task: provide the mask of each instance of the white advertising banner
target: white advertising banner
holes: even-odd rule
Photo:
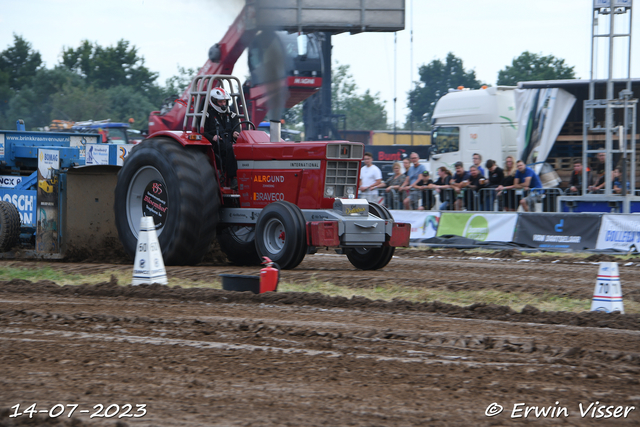
[[[515,89],[515,99],[518,124],[517,148],[520,159],[524,160],[526,164],[535,164],[535,171],[539,174],[543,163],[546,159],[571,109],[576,101],[576,97],[563,89],[555,88],[546,88],[542,89]]]
[[[451,235],[464,237],[480,241],[509,242],[513,241],[518,215],[517,213],[492,213],[444,212],[441,216],[439,223],[437,234],[438,237]]]
[[[623,251],[628,251],[639,252],[640,244],[640,214],[617,214],[615,215],[605,214],[602,218],[598,237],[596,245],[596,249],[613,249]]]
[[[124,163],[125,158],[128,156],[131,150],[135,145],[133,144],[121,144],[123,145],[118,145],[117,160],[117,165],[121,167]]]
[[[102,144],[86,144],[86,165],[109,165],[109,146]]]
[[[411,240],[424,239],[435,237],[437,232],[438,224],[441,213],[438,211],[423,211],[401,210],[390,210],[395,222],[410,223],[411,225],[411,233],[410,238]]]
[[[1,175],[0,178],[0,188],[13,188],[21,182],[23,178],[22,176],[10,175]]]

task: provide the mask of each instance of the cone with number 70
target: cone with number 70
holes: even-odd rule
[[[154,222],[152,217],[142,217],[134,264],[132,285],[149,284],[157,283],[167,285],[168,283],[165,267],[160,246],[158,240]]]
[[[601,262],[599,268],[591,307],[591,311],[603,311],[608,313],[617,312],[624,313],[620,280],[618,266],[617,262]]]

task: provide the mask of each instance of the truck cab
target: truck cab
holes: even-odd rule
[[[472,164],[473,153],[480,153],[484,161],[493,158],[501,167],[505,158],[510,155],[516,157],[517,149],[517,123],[514,93],[515,87],[505,86],[498,86],[475,90],[467,89],[452,90],[437,101],[432,120],[432,146],[430,160],[430,170],[435,171],[440,165],[452,170],[456,161],[462,161],[466,171]]]

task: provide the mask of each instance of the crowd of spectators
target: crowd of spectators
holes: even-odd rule
[[[541,177],[521,160],[516,160],[511,156],[507,156],[502,168],[494,159],[488,159],[483,168],[481,155],[475,152],[472,158],[473,164],[466,171],[462,162],[455,162],[453,174],[446,166],[439,167],[436,172],[435,182],[422,163],[417,153],[413,153],[401,162],[393,163],[393,175],[383,182],[381,176],[373,168],[371,155],[366,153],[360,190],[363,197],[380,202],[392,209],[419,210],[430,210],[435,208],[439,210],[498,211],[515,211],[521,209],[526,212],[534,211],[549,192],[543,188]],[[586,188],[588,193],[603,193],[605,184],[605,166],[606,154],[598,153],[593,171],[588,168],[586,172],[587,182]],[[556,188],[554,194],[581,195],[583,191],[584,167],[581,158],[573,161],[573,171],[564,191]],[[629,182],[623,185],[621,167],[616,167],[612,170],[610,182],[613,194],[624,194],[630,187]]]

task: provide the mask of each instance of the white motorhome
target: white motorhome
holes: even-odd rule
[[[430,159],[430,170],[434,171],[442,165],[454,172],[454,163],[462,160],[466,171],[473,164],[472,157],[475,152],[482,156],[482,167],[489,158],[495,160],[500,167],[504,167],[504,159],[510,155],[516,158],[517,150],[517,122],[514,92],[516,88],[507,85],[474,90],[466,89],[452,91],[438,99],[432,118],[432,143],[433,149]]]

